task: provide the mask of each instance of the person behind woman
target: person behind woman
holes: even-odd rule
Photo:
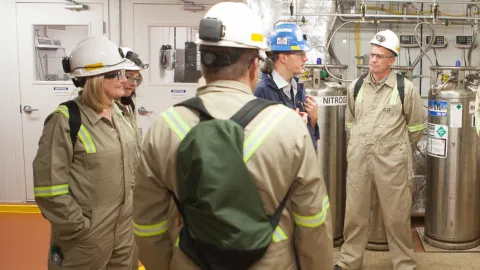
[[[131,65],[125,68],[125,73],[127,81],[123,84],[124,90],[124,95],[118,100],[116,102],[118,106],[122,111],[125,117],[129,122],[134,130],[137,142],[137,151],[139,152],[142,139],[142,135],[139,131],[138,126],[136,121],[135,108],[135,103],[134,98],[136,95],[136,90],[141,83],[143,82],[143,78],[141,72],[142,69],[133,62],[127,58],[126,62]],[[129,48],[125,47],[121,48],[124,55],[128,55],[126,53],[132,50]]]
[[[138,264],[133,237],[132,220],[132,195],[131,184],[133,177],[132,173],[136,162],[134,131],[114,101],[124,96],[125,70],[129,65],[121,55],[118,46],[104,37],[92,37],[78,43],[69,57],[63,60],[64,70],[73,77],[74,84],[82,89],[74,100],[80,111],[81,124],[76,141],[72,146],[69,121],[73,117],[66,105],[60,105],[45,121],[43,133],[39,141],[39,147],[33,165],[35,199],[43,215],[51,223],[51,236],[48,265],[48,269],[83,269],[134,270]]]
[[[319,128],[317,123],[318,117],[318,108],[314,98],[306,95],[304,87],[295,76],[303,73],[305,64],[307,60],[306,53],[310,48],[304,39],[300,28],[295,23],[283,23],[274,27],[269,37],[270,50],[267,54],[267,58],[264,65],[261,70],[263,74],[261,80],[255,90],[254,95],[258,97],[279,102],[297,111],[302,118],[307,122],[307,126],[315,148],[317,150],[317,141],[320,137],[319,132]]]

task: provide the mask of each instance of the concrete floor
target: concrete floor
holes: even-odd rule
[[[46,270],[46,253],[48,249],[49,235],[50,226],[46,220],[39,214],[18,214],[0,213],[0,270]],[[414,233],[413,237],[414,241],[415,253],[418,265],[417,270],[455,270],[480,269],[480,253],[425,253],[416,230],[412,230]],[[392,268],[388,252],[378,252],[366,251],[364,261],[364,270],[388,270]],[[337,247],[335,254],[335,259],[339,258],[340,252]],[[422,225],[420,221],[415,221],[411,224],[415,226]]]
[[[417,270],[459,270],[480,269],[480,254],[476,253],[422,253],[416,252],[415,254],[417,262]],[[365,253],[363,270],[386,270],[393,269],[388,252],[378,252],[366,251]],[[340,251],[335,251],[335,259],[338,259],[340,255]]]

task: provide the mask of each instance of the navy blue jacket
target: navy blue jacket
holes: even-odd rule
[[[305,112],[304,103],[306,99],[306,95],[305,90],[303,84],[298,83],[298,79],[294,78],[297,82],[297,92],[295,98],[295,107],[292,103],[291,98],[286,95],[283,90],[279,90],[274,81],[272,77],[264,73],[261,80],[257,86],[254,93],[256,97],[278,102],[293,109],[298,108],[300,112]],[[311,126],[309,122],[307,125],[315,149],[317,149],[317,141],[320,137],[318,124],[315,125],[315,130]]]

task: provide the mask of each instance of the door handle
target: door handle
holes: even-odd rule
[[[138,108],[138,113],[141,115],[145,115],[151,113],[153,113],[153,111],[148,111],[145,107],[141,106],[143,107]]]
[[[35,111],[37,111],[40,109],[33,109],[31,106],[27,105],[23,107],[23,111],[28,114],[30,114]]]

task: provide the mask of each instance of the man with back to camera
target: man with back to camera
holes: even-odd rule
[[[421,137],[424,126],[424,110],[419,93],[410,81],[396,74],[391,68],[399,51],[399,39],[390,29],[376,34],[370,42],[371,46],[369,65],[369,72],[352,83],[348,92],[348,101],[346,113],[346,123],[350,131],[347,155],[348,168],[347,175],[347,192],[344,234],[345,242],[342,247],[340,258],[333,270],[350,269],[358,269],[362,266],[364,253],[368,240],[369,217],[371,206],[371,193],[376,189],[382,211],[383,218],[394,270],[408,270],[415,269],[416,263],[414,259],[410,219],[412,198],[410,187],[410,181],[413,176],[412,152]]]
[[[259,18],[243,3],[224,2],[215,5],[208,11],[200,24],[197,42],[200,46],[202,74],[206,83],[197,89],[197,96],[205,110],[182,106],[171,107],[155,120],[144,138],[139,166],[135,175],[136,185],[134,192],[134,229],[140,260],[147,269],[200,269],[200,265],[231,263],[226,267],[218,267],[214,269],[298,269],[297,260],[303,270],[331,269],[333,265],[333,246],[331,236],[327,231],[329,201],[324,182],[321,176],[315,151],[305,123],[298,114],[284,106],[273,103],[261,111],[246,125],[241,143],[244,151],[237,168],[245,164],[249,177],[238,178],[223,167],[231,168],[216,157],[229,155],[228,163],[235,159],[223,149],[210,155],[210,159],[202,160],[202,149],[191,150],[198,163],[209,163],[202,169],[213,173],[208,177],[200,177],[182,185],[180,176],[184,174],[197,174],[199,170],[182,169],[182,146],[200,128],[210,124],[221,123],[233,128],[230,122],[220,120],[229,119],[252,102],[269,103],[269,101],[254,98],[252,93],[258,80],[260,50],[267,49]],[[257,237],[240,238],[233,242],[234,237],[249,231],[256,232],[256,225],[237,218],[248,209],[255,210],[274,218],[280,209],[278,223],[274,226],[267,221],[266,225],[275,231],[264,238],[268,243],[266,251],[252,264],[245,267],[240,266],[252,252],[243,256],[221,256],[227,245],[220,246],[211,244],[217,240],[223,243],[251,242],[261,240]],[[245,209],[227,208],[219,204],[220,210],[210,206],[216,203],[203,198],[195,198],[191,204],[184,198],[190,194],[181,194],[191,185],[198,185],[199,189],[193,191],[194,196],[206,186],[215,184],[212,177],[219,172],[226,176],[222,180],[229,181],[228,176],[235,178],[241,187],[253,184],[253,192],[239,195],[236,189],[228,190],[229,199],[221,201],[228,205],[245,200]],[[198,224],[194,224],[198,217],[205,217],[200,210],[216,215],[226,211],[225,221],[234,227],[236,220],[242,223],[233,234],[224,234],[226,229],[222,226],[208,226],[218,220],[204,219]],[[207,191],[209,196],[225,199],[215,185]],[[215,149],[223,138],[215,137],[208,142]],[[252,209],[253,201],[258,195],[260,204],[258,208]],[[198,245],[210,247],[202,249],[189,246],[193,240]],[[285,209],[280,208],[283,203],[288,202]],[[225,239],[218,239],[218,235],[224,235]],[[225,257],[233,257],[230,263]],[[210,164],[212,159],[219,163]],[[210,171],[212,167],[216,167],[215,172]]]

